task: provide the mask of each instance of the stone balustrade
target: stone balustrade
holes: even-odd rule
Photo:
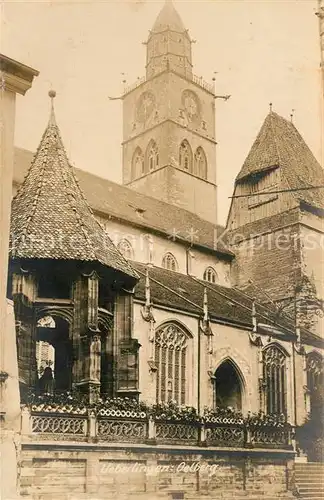
[[[292,434],[290,425],[274,426],[249,426],[246,422],[228,418],[220,418],[216,421],[202,422],[171,421],[154,419],[143,412],[108,409],[103,409],[96,413],[90,410],[79,412],[75,410],[67,409],[58,411],[54,408],[30,409],[26,406],[22,412],[22,433],[26,438],[39,439],[86,441],[98,441],[118,443],[161,444],[188,446],[237,448],[250,448],[292,450]]]

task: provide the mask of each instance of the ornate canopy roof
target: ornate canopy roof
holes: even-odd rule
[[[96,262],[113,269],[121,272],[130,277],[137,278],[137,274],[115,246],[108,235],[96,219],[81,190],[73,169],[69,163],[55,118],[53,104],[50,119],[28,172],[12,203],[10,246],[10,258],[15,259],[44,259],[88,261]],[[51,97],[56,95],[52,92]]]

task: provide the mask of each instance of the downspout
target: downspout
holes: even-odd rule
[[[197,390],[197,410],[199,416],[200,414],[200,394],[201,390],[200,386],[201,376],[201,333],[200,322],[198,318],[198,357],[197,376],[198,385]]]
[[[297,396],[296,383],[296,379],[295,350],[296,346],[295,344],[295,340],[292,340],[292,350],[293,372],[293,386],[294,408],[294,423],[295,429],[297,426]],[[294,308],[295,324],[295,328],[297,343],[299,346],[300,342],[300,328],[298,323],[297,304],[297,288],[295,288],[295,299]]]

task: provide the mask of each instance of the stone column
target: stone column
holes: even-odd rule
[[[15,110],[16,94],[24,95],[31,86],[34,76],[38,75],[37,71],[7,57],[0,54],[0,236],[0,353],[1,417],[0,442],[1,460],[0,458],[1,493],[3,500],[12,500],[18,496],[17,480],[18,476],[17,462],[19,450],[20,416],[20,399],[19,392],[15,326],[13,304],[6,299],[6,293],[8,270],[8,257],[13,167],[14,141]]]
[[[98,328],[98,309],[99,287],[99,277],[95,271],[81,275],[75,285],[74,299],[75,307],[74,315],[73,340],[74,363],[73,372],[73,386],[81,391],[82,394],[86,395],[90,403],[94,402],[99,396],[100,392],[101,366],[100,360],[101,356],[101,341],[100,332]]]

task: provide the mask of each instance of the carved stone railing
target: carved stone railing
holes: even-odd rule
[[[157,443],[160,444],[166,443],[167,444],[179,444],[196,445],[199,443],[200,435],[200,427],[192,423],[174,422],[161,422],[157,421],[155,424],[155,438]]]
[[[247,441],[246,438],[246,430],[243,426],[237,425],[222,425],[208,424],[205,428],[206,444],[209,446],[241,447],[245,446]]]
[[[32,415],[31,420],[31,429],[32,433],[51,434],[55,434],[70,435],[75,436],[77,435],[86,436],[87,426],[87,419],[75,415],[71,416],[64,415],[48,414],[42,415]]]
[[[38,408],[34,406],[31,410],[26,406],[22,412],[22,434],[27,438],[60,440],[97,441],[150,444],[166,444],[186,446],[204,446],[234,448],[247,448],[292,449],[291,429],[288,425],[278,426],[249,426],[243,419],[223,418],[213,418],[205,422],[194,422],[155,420],[144,412],[109,409],[100,409],[96,414],[93,410],[78,411],[74,409],[69,412],[60,411],[56,408],[51,412],[51,408],[43,407]]]
[[[148,421],[145,412],[109,409],[101,409],[98,413],[97,418],[96,435],[99,439],[114,442],[121,442],[144,443],[148,436]]]
[[[253,447],[272,448],[283,448],[291,444],[291,432],[289,428],[285,427],[250,427],[249,430],[251,446]]]

